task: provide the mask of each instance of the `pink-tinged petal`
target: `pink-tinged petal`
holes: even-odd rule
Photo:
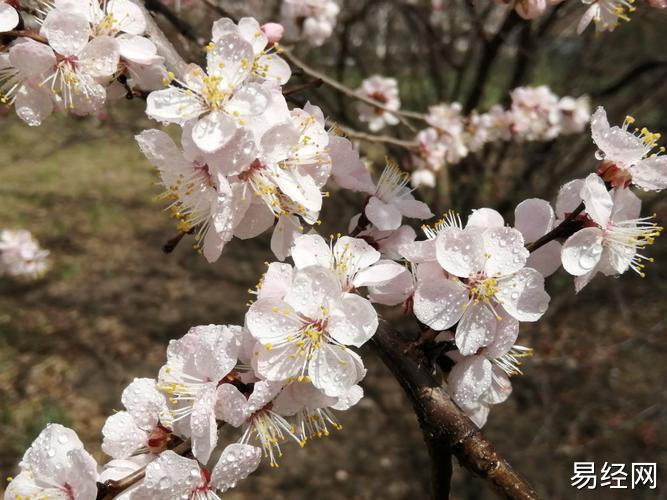
[[[459,321],[465,309],[465,305],[469,301],[468,291],[462,283],[457,280],[447,279],[443,272],[428,279],[418,279],[414,297],[413,309],[416,316],[420,321],[437,331],[445,330]]]
[[[447,383],[450,394],[456,403],[460,405],[466,405],[473,404],[490,388],[492,381],[492,364],[484,356],[472,356],[465,358],[454,366],[450,372]]]
[[[155,64],[162,62],[163,58],[157,54],[157,47],[152,41],[145,37],[134,35],[122,35],[116,38],[119,46],[120,55],[126,60],[134,62],[138,64],[146,65]]]
[[[207,162],[211,168],[227,176],[231,176],[239,174],[249,168],[251,164],[258,156],[258,150],[255,144],[253,133],[245,128],[240,128],[224,147],[213,153],[204,155]],[[186,153],[194,160],[203,153],[192,140],[191,129],[189,135],[187,132],[188,125],[185,126],[183,136],[183,146]],[[191,125],[194,126],[194,120]]]
[[[593,19],[598,15],[599,5],[596,3],[594,3],[585,11],[583,15],[580,19],[577,25],[577,34],[580,35],[583,33]],[[606,120],[606,113],[605,115],[605,122]],[[601,107],[597,109],[602,109]]]
[[[396,260],[400,260],[402,256],[399,250],[404,245],[413,243],[416,238],[416,231],[409,226],[403,225],[396,230],[387,232],[368,233],[368,236],[372,237],[375,242],[378,246],[378,249],[385,258]]]
[[[489,208],[481,208],[479,209],[473,210],[467,221],[466,227],[479,227],[483,228],[496,227],[504,227],[504,219],[497,211]]]
[[[30,126],[37,126],[41,125],[42,121],[52,113],[53,109],[53,102],[51,97],[47,92],[42,89],[36,89],[28,85],[23,85],[16,95],[16,99],[14,103],[15,109],[17,116]]]
[[[489,306],[482,302],[478,303],[471,302],[465,310],[457,327],[455,337],[455,341],[460,353],[466,356],[474,354],[482,347],[489,345],[493,340],[496,333],[498,319]]]
[[[266,345],[257,345],[256,366],[256,370],[259,375],[267,380],[277,382],[287,380],[302,374],[302,369],[306,361],[304,357],[299,354],[299,348],[292,343],[278,347],[267,348]]]
[[[256,141],[259,142],[263,134],[272,127],[277,124],[283,123],[291,119],[289,110],[285,98],[282,94],[279,86],[272,87],[270,86],[263,86],[267,92],[269,97],[268,107],[259,115],[255,116],[249,116],[244,118],[245,126],[253,132]]]
[[[213,23],[212,28],[212,34],[211,38],[213,42],[215,42],[224,36],[228,34],[238,34],[239,30],[237,26],[231,19],[227,18],[221,18]]]
[[[185,90],[173,87],[152,92],[148,95],[147,102],[146,113],[149,117],[154,119],[163,123],[174,123],[182,125],[189,120],[196,118],[204,113],[206,109],[195,96],[188,94]]]
[[[408,298],[414,294],[414,279],[411,272],[407,268],[403,268],[402,272],[394,278],[379,285],[368,287],[368,297],[371,302],[386,305],[397,305],[405,302]]]
[[[290,291],[286,295],[284,300],[299,313],[308,318],[313,319],[320,318],[323,313],[321,308],[331,300],[339,297],[342,291],[338,277],[331,270],[318,266],[313,266],[296,271]]]
[[[574,280],[575,290],[577,294],[596,276],[599,271],[599,264],[587,273],[580,276],[576,276]]]
[[[50,70],[56,65],[56,57],[53,51],[49,46],[30,39],[25,39],[25,42],[13,45],[9,50],[9,60],[12,66],[16,68],[25,76],[29,78],[38,77]],[[0,3],[0,8],[6,4]]]
[[[146,431],[152,430],[162,418],[165,412],[166,406],[165,396],[157,390],[157,386],[155,379],[147,378],[135,378],[123,391],[121,398],[123,404],[136,423],[138,427]],[[163,425],[167,422],[162,421]]]
[[[259,24],[256,19],[249,17],[243,17],[238,22],[238,31],[243,38],[252,45],[254,54],[259,54],[266,46],[268,42],[266,35],[261,29]]]
[[[211,325],[201,325],[190,328],[187,335],[196,343],[193,353],[196,370],[204,379],[218,381],[228,374],[236,364],[240,346],[241,327],[233,325]]]
[[[0,32],[6,32],[14,29],[18,24],[20,19],[18,13],[15,8],[10,5],[6,3],[0,3]]]
[[[79,54],[88,43],[90,32],[90,26],[87,19],[79,15],[54,9],[50,11],[44,20],[40,30],[40,34],[48,39],[48,43],[55,51],[64,56],[75,56]]]
[[[35,483],[34,476],[28,471],[23,471],[11,480],[7,486],[4,495],[4,500],[17,500],[39,498],[43,493],[43,488]]]
[[[218,260],[227,242],[230,241],[233,235],[231,232],[227,233],[219,233],[211,228],[207,231],[202,244],[202,253],[208,263],[213,263]]]
[[[279,218],[273,232],[270,245],[272,251],[277,258],[282,261],[290,254],[295,238],[301,234],[303,229],[297,217],[293,215],[282,215]]]
[[[567,239],[563,246],[561,258],[564,269],[569,273],[575,276],[580,276],[585,274],[592,270],[599,262],[603,251],[602,240],[602,230],[594,227],[582,229]]]
[[[316,265],[328,268],[333,268],[333,257],[331,249],[328,243],[319,234],[307,234],[299,236],[295,239],[291,256],[297,269],[301,269],[307,267]]]
[[[198,394],[193,406],[190,418],[191,428],[192,450],[194,456],[202,463],[207,463],[213,450],[217,443],[217,428],[214,409],[216,404],[216,381],[207,385],[207,387]]]
[[[138,427],[135,421],[128,412],[121,411],[107,418],[102,430],[103,440],[101,447],[103,452],[114,458],[125,458],[129,457],[137,450],[147,445],[147,433]]]
[[[557,218],[562,219],[577,208],[582,201],[580,194],[584,181],[583,179],[576,179],[565,184],[560,188],[555,206],[555,210]]]
[[[333,253],[337,263],[345,262],[347,260],[349,264],[357,269],[363,270],[376,263],[380,258],[380,252],[379,252],[362,239],[343,236],[337,240],[333,248]]]
[[[216,398],[215,413],[216,417],[235,427],[240,427],[250,415],[248,408],[248,403],[246,397],[232,384],[225,383],[218,386]]]
[[[498,320],[495,336],[490,344],[483,349],[482,354],[488,359],[495,359],[507,353],[512,348],[516,341],[519,333],[519,321],[508,314],[501,310],[498,312],[502,319]]]
[[[253,391],[248,399],[248,410],[251,414],[267,406],[277,395],[285,384],[283,381],[271,381],[261,380],[254,383]]]
[[[289,304],[278,299],[272,298],[262,298],[251,305],[246,315],[246,325],[251,334],[259,341],[264,344],[276,344],[286,340],[288,336],[295,335],[301,326],[301,323],[296,316],[296,313]]]
[[[64,477],[65,481],[62,483],[70,486],[74,499],[91,499],[96,498],[97,492],[98,465],[91,455],[82,449],[76,449],[68,452],[68,456],[70,465],[64,472]]]
[[[402,215],[398,208],[391,204],[385,203],[373,195],[369,200],[365,208],[365,214],[369,221],[375,225],[379,230],[394,230],[401,226]]]
[[[400,254],[409,261],[415,264],[432,261],[436,261],[436,240],[416,241],[402,245],[399,248]]]
[[[192,131],[192,136],[195,143],[202,151],[209,153],[215,152],[227,144],[235,134],[237,130],[237,126],[234,120],[225,113],[216,111],[207,114],[198,120],[195,124]]]
[[[189,498],[191,493],[197,485],[201,483],[202,476],[196,473],[200,471],[200,467],[196,460],[183,457],[170,450],[161,453],[157,459],[149,464],[146,468],[146,472],[143,484],[148,491],[149,495],[147,498]]]
[[[544,277],[537,271],[530,268],[524,268],[513,275],[498,282],[498,291],[495,296],[501,303],[506,311],[513,317],[520,321],[536,321],[546,312],[551,297],[544,291]]]
[[[531,243],[535,241],[551,230],[553,227],[555,216],[554,212],[551,206],[547,201],[537,198],[533,198],[522,201],[515,209],[515,222],[514,227],[521,232],[526,243]]]
[[[457,276],[466,278],[473,274],[483,270],[486,262],[484,243],[484,239],[481,231],[474,228],[464,231],[457,228],[450,227],[441,230],[436,239],[436,255],[438,263],[448,272]]]
[[[275,172],[274,179],[282,193],[298,204],[302,205],[307,211],[319,212],[322,206],[322,195],[319,188],[312,177],[306,175],[302,175],[298,172],[294,170],[287,170],[279,169]]]
[[[259,57],[255,64],[254,74],[264,79],[277,82],[282,85],[288,82],[291,76],[291,69],[289,65],[286,61],[276,54],[274,53]]]
[[[475,404],[468,406],[462,408],[465,413],[476,426],[481,429],[487,421],[490,410],[488,405],[481,403],[475,403]]]
[[[311,378],[314,386],[321,390],[328,396],[336,397],[345,393],[362,379],[365,373],[361,359],[354,353],[345,347],[328,344],[315,351],[308,365],[308,374]]]
[[[630,168],[632,175],[632,183],[637,186],[645,190],[652,191],[659,191],[667,188],[667,156],[661,155],[659,156],[652,156],[640,161],[634,166]]]
[[[545,278],[551,275],[559,269],[561,265],[562,244],[557,241],[551,241],[531,253],[526,263],[526,267],[535,269]]]
[[[591,131],[594,142],[602,152],[607,160],[624,164],[631,165],[639,161],[645,154],[648,150],[648,148],[641,138],[631,133],[616,126],[610,127],[606,117],[606,113],[602,107],[598,107],[591,118]]]
[[[109,0],[107,3],[107,12],[113,15],[115,23],[115,27],[121,31],[133,35],[142,35],[146,29],[146,20],[142,11],[139,7],[129,0]]]
[[[291,265],[283,263],[273,262],[269,266],[261,282],[261,287],[258,292],[258,299],[268,298],[281,299],[286,295],[290,288],[292,283],[294,271]]]
[[[77,84],[77,91],[72,96],[72,104],[70,110],[74,115],[85,116],[99,112],[103,107],[106,100],[106,88],[102,85],[95,82],[93,78],[88,75],[82,75]]]
[[[213,49],[207,52],[207,71],[210,76],[221,76],[223,80],[230,87],[222,90],[230,90],[236,87],[245,81],[250,74],[254,59],[254,54],[251,45],[246,41],[237,33],[228,32],[216,41],[215,40]]]
[[[227,446],[223,451],[217,463],[212,472],[211,479],[211,483],[214,488],[224,492],[235,486],[237,482],[246,478],[257,469],[262,457],[262,451],[260,448],[246,444],[234,443]]]
[[[598,224],[605,228],[610,219],[613,206],[613,202],[611,196],[607,190],[604,182],[598,175],[593,173],[586,178],[581,188],[580,196],[584,202],[588,215]]]
[[[164,80],[167,76],[167,70],[161,62],[150,65],[146,65],[135,63],[131,61],[127,61],[127,67],[131,80],[131,84],[136,88],[147,91],[153,91],[162,89]],[[124,88],[121,84],[120,89]],[[161,56],[157,56],[162,60]]]
[[[360,160],[358,151],[354,149],[352,144],[347,138],[331,135],[329,141],[329,152],[332,162],[332,176],[334,181],[343,188],[355,191],[363,192],[371,194],[375,192],[375,186],[371,178],[370,173],[363,162]]]
[[[278,43],[282,38],[286,29],[279,23],[270,22],[262,25],[261,28],[262,32],[266,35],[267,39],[267,43],[272,45]],[[653,0],[658,1],[660,0]]]
[[[529,251],[525,248],[523,237],[519,231],[513,228],[505,227],[498,227],[485,230],[483,234],[484,247],[486,260],[484,267],[487,276],[506,276],[515,272],[524,267],[529,255]]]
[[[93,39],[85,46],[79,56],[79,63],[81,70],[94,78],[108,78],[116,72],[120,57],[119,45],[116,39],[108,36],[101,36]]]
[[[251,203],[248,208],[243,218],[234,230],[234,236],[243,240],[253,238],[261,234],[270,228],[275,223],[275,216],[267,206],[263,203]]]
[[[641,210],[641,201],[630,189],[616,188],[612,190],[613,204],[613,209],[611,217],[611,221],[615,223],[631,220],[639,218]]]
[[[293,124],[288,122],[276,125],[267,130],[262,136],[260,143],[262,159],[265,163],[274,164],[287,159],[290,155],[292,148],[298,143],[300,135],[299,131],[295,128]]]
[[[629,269],[637,250],[636,248],[631,247],[624,243],[610,242],[608,245],[603,251],[600,262],[598,266],[598,270],[607,276],[616,276],[625,272]]]
[[[300,389],[300,386],[304,385],[313,386],[308,382],[293,382],[284,387],[283,389],[273,402],[272,410],[280,415],[285,417],[294,415],[301,411],[305,405],[297,398],[297,394]],[[315,391],[320,392],[319,390],[315,389]],[[336,401],[333,397],[332,400]]]
[[[265,88],[258,84],[251,83],[246,85],[234,93],[234,94],[225,106],[225,110],[229,113],[235,116],[245,117],[252,116],[257,116],[263,113],[269,105],[271,99],[271,95]]]
[[[362,388],[358,385],[354,385],[348,390],[342,394],[337,397],[337,402],[334,404],[326,405],[336,410],[340,411],[344,411],[354,406],[363,398],[364,392]]]
[[[402,265],[390,260],[380,260],[375,264],[357,273],[357,274],[353,282],[354,287],[357,288],[364,286],[378,286],[394,279],[405,271],[407,269]]]
[[[499,404],[507,400],[512,391],[511,383],[509,378],[503,370],[496,366],[493,366],[492,373],[492,383],[490,387],[480,398],[485,404]]]
[[[402,215],[409,218],[426,219],[433,217],[433,214],[428,206],[424,203],[415,199],[410,196],[396,199],[391,202],[400,211]],[[390,229],[396,229],[395,227]]]
[[[370,339],[376,332],[378,325],[378,318],[377,313],[374,308],[368,300],[358,295],[349,293],[344,293],[340,300],[336,301],[331,307],[328,325],[328,329],[329,333],[334,340],[344,345],[353,345],[359,348]]]

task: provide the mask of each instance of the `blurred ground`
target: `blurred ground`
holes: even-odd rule
[[[24,450],[47,422],[60,422],[75,429],[98,460],[105,460],[99,448],[100,431],[106,415],[119,408],[122,388],[136,376],[154,376],[163,362],[168,339],[182,336],[192,324],[241,323],[249,288],[254,285],[270,255],[267,238],[230,244],[217,264],[209,265],[184,241],[171,256],[162,254],[161,245],[175,233],[171,222],[152,199],[158,192],[155,174],[130,139],[146,121],[111,116],[103,127],[93,120],[52,117],[42,129],[28,129],[10,118],[0,124],[0,227],[29,229],[52,254],[53,269],[43,280],[27,285],[0,279],[0,472],[11,475]],[[658,260],[644,280],[630,274],[617,279],[599,279],[575,297],[570,277],[560,274],[549,282],[553,298],[549,312],[539,324],[522,326],[521,343],[535,348],[536,355],[525,364],[525,376],[513,378],[514,393],[507,403],[494,408],[485,432],[503,454],[529,478],[544,498],[667,498],[667,455],[665,297],[667,293],[667,243],[664,239],[648,250]],[[356,408],[339,416],[345,430],[303,448],[287,445],[279,470],[263,469],[224,498],[323,499],[420,499],[428,496],[429,463],[413,413],[395,381],[371,352],[363,353],[370,372],[363,383],[367,396]],[[618,462],[658,462],[658,490],[577,492],[569,484],[573,461]],[[483,484],[455,466],[454,498],[493,498]],[[347,196],[348,206],[337,205],[334,196],[325,209],[336,222],[357,209],[361,201]],[[666,204],[652,206],[664,222],[667,218]],[[537,196],[553,198],[558,186],[554,185]],[[324,228],[322,232],[344,231],[342,224]]]

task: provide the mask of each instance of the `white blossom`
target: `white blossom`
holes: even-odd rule
[[[395,78],[389,78],[378,75],[373,75],[363,81],[357,93],[378,102],[386,108],[396,111],[400,109],[400,101],[398,83]],[[370,105],[364,102],[359,102],[357,107],[360,121],[368,123],[368,126],[371,131],[376,132],[388,125],[395,125],[399,123],[398,116],[384,109]]]
[[[0,275],[4,274],[14,277],[32,279],[38,278],[48,270],[49,264],[47,259],[49,255],[49,251],[41,249],[38,243],[29,231],[25,230],[10,230],[4,229],[0,231]]]

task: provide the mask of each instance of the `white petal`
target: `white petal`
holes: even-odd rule
[[[455,402],[460,405],[465,405],[475,403],[483,393],[487,391],[492,382],[492,365],[484,356],[471,356],[457,363],[452,369],[448,377],[448,388]]]
[[[433,214],[428,206],[424,203],[415,199],[410,196],[396,199],[392,201],[393,205],[398,208],[402,215],[409,218],[426,219],[433,217]],[[396,229],[395,227],[390,229]]]
[[[290,254],[293,243],[296,237],[302,233],[302,227],[295,215],[283,215],[280,216],[272,234],[271,243],[271,250],[278,259],[282,261]]]
[[[45,118],[49,116],[53,110],[53,102],[50,95],[45,91],[41,89],[35,89],[28,85],[23,85],[17,94],[16,99],[14,104],[16,113],[28,126],[39,126]]]
[[[134,35],[122,35],[116,38],[119,46],[120,55],[125,59],[139,64],[146,65],[155,64],[161,61],[161,57],[157,55],[157,47],[152,41],[145,37]]]
[[[234,120],[229,116],[222,112],[211,112],[199,119],[194,126],[192,132],[193,139],[196,145],[205,152],[212,153],[226,145],[235,134],[237,130],[237,126]]]
[[[658,156],[651,156],[638,162],[635,166],[630,169],[632,176],[632,183],[645,190],[654,191],[659,191],[667,188],[667,156],[662,155]]]
[[[411,272],[407,268],[403,268],[403,271],[399,275],[392,279],[377,285],[369,287],[368,292],[368,297],[371,302],[386,305],[397,305],[405,302],[408,298],[414,294],[414,279]]]
[[[639,137],[616,126],[610,128],[604,109],[599,106],[591,118],[591,131],[593,139],[598,147],[604,154],[606,159],[612,161],[630,165],[634,164],[642,158],[647,151],[647,147]]]
[[[358,355],[343,347],[335,345],[325,344],[313,354],[308,367],[308,372],[314,386],[323,391],[326,395],[335,397],[345,393],[362,379],[365,374],[362,362]]]
[[[513,228],[505,227],[488,228],[483,234],[484,247],[486,260],[484,267],[487,276],[506,276],[520,269],[524,266],[529,255],[529,251],[524,246],[524,242],[523,237],[519,231]]]
[[[463,231],[456,228],[450,227],[441,231],[436,239],[436,255],[438,263],[448,272],[457,276],[467,278],[472,274],[483,270],[486,261],[485,256],[484,240],[480,231],[475,228]]]
[[[515,343],[519,333],[519,321],[503,311],[497,311],[502,315],[502,319],[498,321],[495,335],[493,341],[483,349],[483,355],[489,359],[495,359],[507,353],[512,348]]]
[[[363,162],[360,160],[358,151],[353,148],[352,144],[348,139],[341,137],[332,135],[329,140],[329,152],[332,162],[332,176],[334,181],[343,188],[355,191],[370,193],[375,192],[375,186],[371,178],[370,173]]]
[[[133,453],[147,444],[147,433],[138,427],[135,421],[128,412],[121,411],[107,418],[102,430],[103,440],[101,447],[103,452],[114,458],[125,458],[130,457]]]
[[[349,390],[342,394],[338,396],[338,401],[334,404],[329,406],[334,409],[340,411],[344,411],[356,405],[360,401],[364,394],[363,389],[358,385],[353,385]]]
[[[390,260],[381,260],[375,264],[357,273],[357,274],[353,282],[355,289],[364,286],[377,286],[394,279],[405,271],[405,267],[402,265]]]
[[[533,198],[522,201],[515,209],[515,222],[514,227],[521,232],[526,243],[534,242],[552,229],[555,218],[554,212],[550,205],[547,201],[537,198]]]
[[[222,492],[234,487],[238,481],[244,479],[256,470],[261,460],[262,452],[260,448],[246,444],[234,443],[227,446],[223,451],[219,460],[213,470],[211,477],[211,484]]]
[[[257,20],[251,17],[243,17],[238,22],[238,31],[243,38],[253,46],[253,52],[256,54],[260,53],[266,46],[268,42],[267,36],[263,33]]]
[[[613,211],[611,217],[611,221],[616,223],[624,221],[633,220],[639,218],[641,210],[641,200],[629,189],[619,188],[612,189],[613,205]]]
[[[481,208],[479,209],[473,210],[467,221],[466,227],[480,227],[484,228],[495,227],[504,227],[504,219],[497,211],[489,208]]]
[[[297,170],[287,170],[279,169],[275,172],[274,179],[282,193],[298,204],[303,206],[307,211],[317,212],[321,209],[322,203],[322,195],[313,178],[307,175],[301,175]]]
[[[369,221],[375,225],[379,230],[393,230],[400,227],[402,216],[401,212],[392,204],[385,203],[373,195],[369,200],[365,208],[365,213]]]
[[[133,418],[138,427],[148,431],[152,430],[158,423],[160,417],[164,415],[166,404],[165,396],[157,390],[157,385],[155,380],[150,378],[135,378],[124,390],[122,394],[121,401]]]
[[[286,159],[289,157],[291,149],[299,142],[300,132],[296,129],[292,123],[282,123],[274,126],[267,130],[262,136],[260,143],[262,153],[262,157],[265,162],[271,164],[277,163]]]
[[[23,470],[28,469],[38,478],[43,478],[50,482],[59,478],[61,473],[69,467],[68,453],[72,450],[83,449],[83,445],[74,431],[59,424],[48,424],[33,442],[24,455],[20,465]]]
[[[152,92],[148,95],[147,102],[146,113],[149,117],[164,123],[174,123],[182,125],[187,121],[198,117],[206,111],[206,109],[195,96],[188,94],[185,90],[172,87]]]
[[[231,19],[227,18],[221,18],[214,22],[212,26],[212,34],[211,39],[215,42],[219,39],[225,35],[229,33],[236,34],[240,34],[237,26]]]
[[[223,76],[224,82],[235,88],[247,79],[252,68],[254,57],[252,46],[237,34],[229,32],[216,41],[214,48],[207,53],[207,73],[212,76]]]
[[[282,299],[287,293],[291,286],[293,278],[293,269],[291,265],[277,262],[272,262],[268,267],[267,271],[264,276],[261,283],[261,287],[258,292],[258,299],[267,298]]]
[[[95,78],[105,78],[109,77],[115,73],[117,69],[120,57],[120,52],[119,45],[116,39],[108,36],[101,36],[93,39],[86,45],[80,54],[79,59],[80,69]]]
[[[295,240],[291,255],[296,268],[300,269],[311,266],[318,265],[327,268],[333,268],[333,257],[331,249],[328,243],[319,234],[307,234],[299,236]]]
[[[0,3],[0,32],[6,32],[11,30],[15,28],[18,24],[20,19],[17,11],[11,6],[5,3]]]
[[[217,428],[214,409],[216,404],[216,382],[208,384],[205,389],[199,392],[192,408],[192,412],[190,417],[191,427],[192,451],[194,456],[202,463],[208,462],[211,454],[217,443]]]
[[[98,475],[98,466],[92,456],[82,449],[75,449],[68,452],[68,456],[70,465],[65,472],[64,476],[66,484],[70,486],[72,492],[72,496],[76,499],[95,499],[98,492],[96,483]]]
[[[471,302],[466,309],[457,327],[455,337],[455,341],[460,353],[464,355],[470,355],[474,354],[482,347],[489,345],[492,341],[496,333],[498,319],[488,306],[482,302],[476,304]]]
[[[286,61],[276,54],[274,53],[259,57],[255,64],[254,74],[267,80],[276,81],[283,86],[291,78],[291,69],[289,65]]]
[[[575,276],[580,276],[589,272],[597,265],[600,260],[603,251],[602,240],[602,230],[594,227],[589,227],[581,230],[568,238],[563,246],[561,258],[564,269],[569,273]]]
[[[202,253],[207,261],[210,263],[216,262],[220,257],[223,250],[226,244],[232,237],[231,233],[223,234],[225,233],[219,233],[211,228],[210,230],[206,232],[202,246]]]
[[[339,264],[346,261],[358,270],[363,270],[376,263],[380,258],[381,254],[364,240],[359,238],[353,238],[348,236],[344,236],[339,238],[333,248],[333,252],[336,262]]]
[[[229,113],[235,116],[246,117],[259,115],[265,111],[270,104],[271,96],[261,85],[254,84],[248,84],[236,91],[229,101],[225,104],[225,110]]]
[[[250,415],[248,408],[248,403],[246,398],[233,384],[225,383],[217,387],[217,393],[215,411],[216,416],[220,419],[234,427],[238,427],[242,425]]]
[[[43,494],[43,488],[37,485],[33,476],[29,471],[23,471],[10,481],[4,493],[4,500],[18,500],[38,498]]]
[[[336,275],[328,269],[316,265],[296,271],[290,291],[286,295],[284,300],[290,305],[299,313],[308,318],[315,319],[322,316],[322,307],[328,303],[332,299],[339,297],[342,291],[340,283]]]
[[[606,187],[604,182],[598,175],[593,173],[586,178],[581,188],[580,195],[585,204],[586,211],[594,221],[602,227],[606,227],[610,219],[613,205],[612,199]]]
[[[275,216],[264,203],[251,203],[248,208],[243,218],[234,230],[234,236],[243,240],[253,238],[261,234],[270,228],[275,221]]]
[[[526,267],[532,268],[538,271],[545,278],[556,272],[561,265],[562,244],[555,240],[547,243],[531,253],[526,263]]]
[[[56,58],[54,52],[49,46],[27,38],[25,42],[13,45],[9,50],[9,59],[12,65],[18,69],[22,74],[28,77],[36,77],[42,75],[54,67],[56,63]],[[0,3],[0,9],[8,4]]]
[[[40,34],[48,39],[49,44],[55,51],[64,56],[78,55],[88,43],[90,32],[90,27],[87,19],[77,14],[63,12],[55,8],[49,12],[44,21],[40,30]]]
[[[465,305],[468,301],[468,291],[462,283],[457,280],[448,279],[442,273],[427,279],[418,279],[414,297],[414,302],[413,306],[416,317],[423,323],[437,331],[445,330],[459,321],[464,311]]]
[[[436,240],[427,240],[423,241],[416,241],[399,246],[399,251],[402,256],[409,261],[415,264],[432,261],[436,261]]]
[[[142,11],[139,7],[129,0],[109,0],[107,3],[107,12],[112,14],[117,29],[126,33],[134,35],[140,35],[144,33],[146,29],[146,20]]]
[[[275,298],[262,298],[251,305],[246,315],[246,325],[251,334],[259,341],[264,344],[275,344],[280,342],[286,340],[287,336],[294,335],[300,327],[302,323],[297,319],[295,310],[287,303]]]
[[[273,347],[269,349],[265,346],[257,345],[256,368],[257,373],[267,380],[279,382],[284,381],[301,374],[305,361],[303,357],[299,355],[299,348],[292,343],[277,347]]]
[[[359,348],[374,335],[378,326],[378,318],[377,313],[374,308],[368,300],[355,294],[345,293],[339,301],[331,308],[328,325],[328,331],[332,338],[343,345],[353,345]]]
[[[504,402],[508,398],[512,391],[511,383],[505,372],[497,366],[493,366],[492,373],[492,383],[489,389],[482,395],[481,400],[488,404],[498,404]]]
[[[283,381],[273,381],[261,380],[254,383],[253,391],[248,399],[248,411],[251,413],[255,413],[268,405],[277,395],[281,390],[285,384]]]
[[[523,268],[512,276],[502,280],[498,284],[498,291],[496,296],[508,313],[520,321],[536,321],[546,312],[550,299],[549,295],[544,291],[544,277],[537,271],[530,268]]]
[[[167,450],[160,454],[158,458],[147,466],[145,477],[143,484],[151,495],[149,498],[189,498],[192,491],[202,480],[201,474],[198,474],[200,467],[196,460],[183,457],[170,450]]]

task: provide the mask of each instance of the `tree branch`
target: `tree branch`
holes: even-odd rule
[[[414,141],[407,141],[398,139],[391,136],[383,135],[376,135],[356,130],[337,124],[334,126],[348,137],[368,142],[392,144],[406,149],[411,151],[418,148],[418,143]]]
[[[373,340],[373,344],[384,362],[395,376],[412,402],[431,456],[433,469],[433,496],[437,499],[449,499],[449,487],[451,474],[451,463],[447,453],[449,449],[457,458],[460,464],[476,475],[486,480],[489,485],[501,498],[525,500],[533,500],[539,498],[533,489],[494,448],[492,444],[484,438],[479,430],[454,403],[435,377],[430,363],[423,351],[415,348],[410,340],[403,337],[382,320]]]

